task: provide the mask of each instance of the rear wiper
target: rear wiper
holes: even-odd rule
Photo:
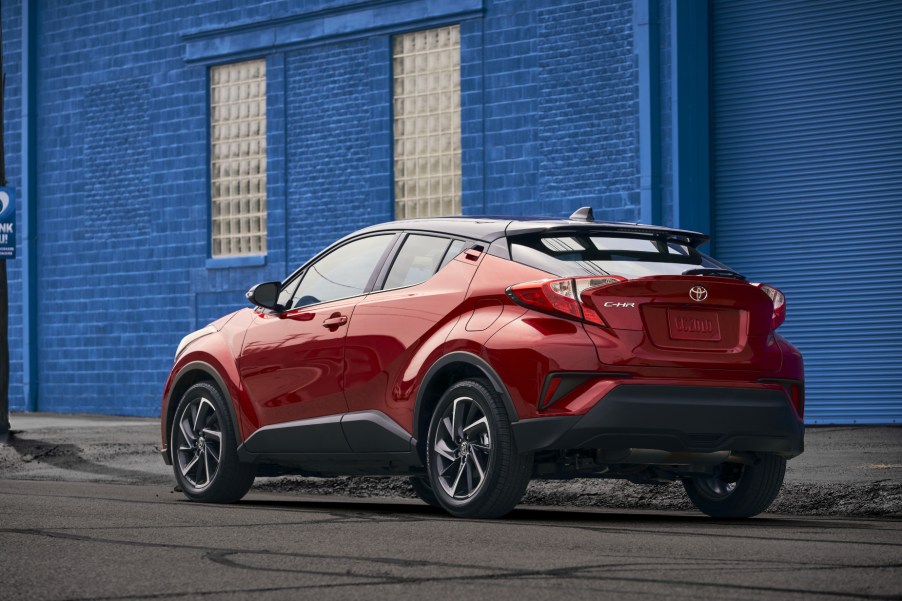
[[[681,275],[692,275],[711,276],[731,278],[745,281],[747,278],[736,272],[728,269],[708,268],[697,268],[684,271]]]

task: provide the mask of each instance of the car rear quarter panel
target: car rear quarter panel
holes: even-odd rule
[[[510,286],[519,283],[552,278],[549,274],[538,269],[486,254],[470,286],[467,297],[468,310],[457,323],[446,343],[445,352],[466,351],[482,357],[494,370],[504,384],[517,415],[509,417],[515,420],[537,416],[536,403],[546,373],[556,370],[594,370],[599,367],[594,348],[580,323],[531,311],[513,303],[504,291]],[[482,316],[487,313],[498,317],[492,321]]]
[[[801,352],[791,343],[779,334],[775,334],[776,341],[782,351],[783,359],[783,364],[780,374],[780,378],[803,381],[804,379],[804,362]]]

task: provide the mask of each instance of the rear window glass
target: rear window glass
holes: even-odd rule
[[[687,239],[676,236],[665,236],[619,235],[607,232],[591,233],[583,235],[549,235],[533,234],[509,238],[512,260],[562,277],[593,275],[618,275],[631,278],[652,275],[681,274],[694,268],[730,270],[727,266],[693,248]]]

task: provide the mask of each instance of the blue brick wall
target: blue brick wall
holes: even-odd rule
[[[632,4],[610,0],[590,1],[559,4],[537,11],[539,48],[539,118],[536,128],[541,158],[538,196],[545,214],[562,210],[567,213],[581,206],[592,205],[606,220],[639,221],[639,197],[638,186],[639,171],[637,81],[632,42]]]
[[[22,72],[22,5],[18,2],[1,2],[0,7],[0,16],[3,26],[3,65],[6,78],[4,115],[6,173],[9,185],[21,193],[22,188],[21,171],[21,132],[18,126],[21,120],[22,94],[21,90]],[[10,364],[9,396],[11,407],[21,408],[23,396],[22,375],[23,366],[22,323],[22,259],[7,260],[8,304],[9,312],[8,317]],[[20,199],[17,205],[17,223],[22,224],[22,203]],[[21,258],[21,237],[18,237],[19,254]]]
[[[222,28],[281,19],[295,15],[313,13],[368,3],[364,0],[261,0],[243,2],[232,0],[204,0],[200,2],[194,2],[192,9],[181,12],[182,24],[177,26],[188,31]]]
[[[184,35],[207,30],[365,6],[356,0],[269,1],[265,2],[143,0],[79,3],[45,0],[39,4],[38,74],[38,307],[39,410],[157,415],[162,386],[178,341],[187,332],[245,303],[242,292],[256,282],[281,278],[329,242],[360,227],[392,218],[391,32],[382,27],[360,35],[317,40],[253,54],[267,59],[267,153],[268,252],[265,258],[246,266],[209,258],[208,65],[187,61]],[[558,3],[535,0],[491,0],[482,13],[461,21],[463,201],[464,213],[564,214],[590,203],[612,219],[635,219],[639,213],[635,70],[630,33],[631,1],[610,0]],[[4,55],[7,73],[6,140],[10,184],[21,190],[21,3],[2,3]],[[13,409],[22,409],[21,260],[10,261],[11,400]],[[424,26],[443,24],[431,17]]]
[[[487,197],[485,192],[486,156],[484,124],[485,104],[483,50],[484,28],[482,18],[461,23],[460,31],[461,56],[460,60],[461,94],[461,150],[462,172],[462,213],[466,215],[485,214],[489,212],[486,201]]]
[[[152,208],[150,184],[151,126],[149,107],[151,83],[147,76],[91,85],[85,91],[82,115],[84,162],[84,188],[74,192],[87,201],[77,216],[76,230],[86,241],[111,242],[140,239],[146,242],[150,238]],[[66,229],[51,226],[46,231],[54,237]],[[66,139],[66,126],[61,122],[57,139]],[[130,169],[121,169],[122,164],[130,165]],[[59,171],[50,167],[49,172]]]
[[[300,264],[330,242],[360,227],[392,219],[391,197],[372,198],[369,191],[371,183],[370,140],[391,127],[388,114],[384,110],[381,119],[370,119],[371,85],[386,87],[390,77],[387,70],[380,75],[384,82],[370,82],[370,43],[366,40],[355,41],[318,46],[290,53],[287,57],[288,81],[288,154],[289,165],[288,186],[290,202],[288,223],[290,260],[294,264]],[[383,179],[388,180],[391,172],[384,172]],[[388,49],[388,39],[380,42]],[[385,183],[380,188],[385,192]]]
[[[38,317],[39,409],[144,415],[157,413],[162,381],[179,336],[192,328],[189,269],[203,264],[206,234],[204,200],[207,194],[205,158],[205,72],[182,63],[178,34],[170,24],[179,17],[176,3],[95,3],[44,2],[40,8],[38,124]]]
[[[672,147],[673,139],[672,102],[673,98],[672,87],[672,54],[670,49],[672,42],[672,5],[671,0],[657,0],[659,8],[659,31],[660,51],[659,55],[660,75],[660,126],[661,178],[663,183],[661,191],[662,219],[663,225],[674,226],[673,167],[673,156]]]
[[[582,205],[593,205],[605,219],[638,221],[639,177],[637,77],[632,44],[632,3],[619,0],[602,0],[560,3],[517,0],[493,2],[482,23],[483,108],[468,115],[465,103],[463,118],[464,135],[484,127],[484,165],[473,165],[464,155],[464,169],[484,169],[484,209],[498,214],[566,215]],[[462,79],[467,76],[467,37],[462,35]],[[466,79],[462,81],[464,92],[476,95],[480,90],[467,88]]]
[[[539,44],[537,37],[536,10],[542,4],[531,0],[505,0],[493,2],[483,22],[484,121],[484,192],[486,209],[492,214],[534,214],[538,212],[538,166],[540,161],[536,127],[539,97],[538,76]],[[462,128],[467,129],[468,123],[463,123]]]

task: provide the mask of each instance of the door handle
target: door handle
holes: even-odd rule
[[[323,322],[323,327],[330,329],[335,329],[346,324],[348,322],[348,318],[346,316],[338,314],[334,314],[329,318],[325,319]]]

